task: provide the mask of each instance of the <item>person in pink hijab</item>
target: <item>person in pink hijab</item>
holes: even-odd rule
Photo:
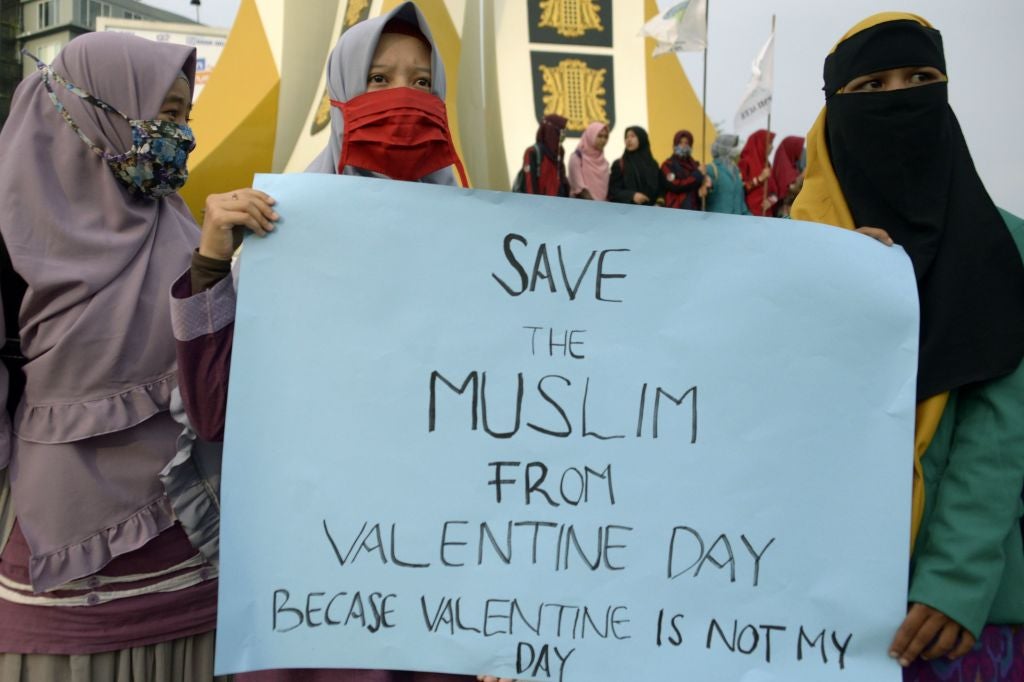
[[[601,201],[607,201],[610,168],[604,152],[609,136],[609,126],[602,122],[593,122],[585,130],[575,150],[571,155],[568,162],[568,175],[571,197]]]

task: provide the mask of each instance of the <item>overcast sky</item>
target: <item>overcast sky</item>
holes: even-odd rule
[[[1018,69],[1024,68],[1024,41],[1019,38],[1020,27],[1024,26],[1024,0],[978,0],[970,4],[959,0],[812,0],[710,0],[710,49],[707,105],[712,120],[731,125],[750,73],[750,64],[770,30],[772,12],[777,15],[777,37],[773,128],[783,135],[806,133],[823,104],[821,76],[824,57],[838,38],[851,26],[873,12],[895,9],[916,12],[928,19],[944,34],[952,106],[959,119],[980,174],[997,204],[1024,216],[1024,165],[1019,162],[1024,143],[1016,132],[1024,106],[1024,89]],[[203,0],[200,9],[201,22],[218,26],[230,26],[240,0]],[[186,0],[147,0],[151,4],[192,18],[195,8]],[[699,55],[685,55],[682,61],[698,93],[701,86],[702,61]],[[636,2],[640,0],[613,0],[617,2]]]

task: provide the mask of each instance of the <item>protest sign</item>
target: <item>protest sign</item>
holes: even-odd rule
[[[905,612],[917,333],[916,284],[905,253],[851,232],[805,223],[490,192],[330,175],[258,176],[257,186],[275,197],[282,222],[267,239],[248,239],[242,257],[223,475],[222,563],[217,662],[219,673],[282,667],[378,668],[489,674],[539,680],[699,679],[704,680],[900,680],[886,649]]]

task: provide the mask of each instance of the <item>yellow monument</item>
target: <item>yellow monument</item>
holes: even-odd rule
[[[694,132],[699,144],[703,118],[700,102],[674,54],[652,59],[653,41],[640,37],[640,27],[658,11],[654,0],[418,0],[446,65],[448,80],[447,106],[456,146],[465,162],[472,186],[506,191],[519,166],[525,149],[533,143],[539,117],[556,112],[570,120],[565,153],[572,153],[579,133],[594,119],[610,123],[614,129],[606,153],[611,161],[623,153],[622,130],[629,125],[640,125],[648,129],[657,160],[669,157],[673,132],[685,128]],[[250,184],[256,172],[301,172],[326,144],[330,135],[324,66],[337,39],[350,25],[393,9],[402,0],[243,0],[220,61],[195,106],[194,125],[200,145],[193,154],[190,180],[183,194],[198,217],[206,195]],[[715,130],[708,121],[704,153],[708,154]]]

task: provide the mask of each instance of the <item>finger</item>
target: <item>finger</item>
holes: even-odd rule
[[[933,612],[917,631],[900,657],[899,661],[901,665],[905,667],[909,666],[934,639],[944,625],[948,622],[948,618],[941,613]]]
[[[954,660],[965,655],[973,649],[976,644],[976,638],[968,631],[962,628],[960,641],[958,645],[953,651],[948,654],[947,659]]]
[[[263,227],[260,221],[256,219],[253,215],[245,211],[225,211],[222,216],[219,216],[224,222],[219,226],[221,230],[229,231],[236,226],[243,226],[258,236],[262,237],[266,236],[267,232]]]
[[[245,199],[251,204],[259,207],[260,211],[270,219],[275,221],[279,217],[272,207],[277,202],[271,196],[257,190],[251,189],[246,191],[245,195]]]
[[[260,226],[265,232],[269,232],[273,231],[274,227],[272,220],[267,216],[265,214],[261,206],[258,205],[256,201],[251,201],[245,206],[245,210]]]
[[[247,228],[256,235],[261,238],[267,236],[268,232],[261,221],[249,213],[245,213],[243,219],[234,224],[241,225]]]
[[[266,199],[261,198],[257,198],[255,204],[268,219],[272,221],[277,221],[280,217],[278,213],[273,208],[273,199],[267,196]]]
[[[269,195],[259,190],[253,189],[246,189],[247,193],[252,197],[258,199],[264,203],[272,206],[272,205],[276,204],[276,200]]]
[[[277,202],[271,196],[259,190],[251,188],[241,188],[221,195],[214,195],[212,196],[228,198],[234,201],[240,201],[259,200],[273,206]]]
[[[861,227],[854,230],[857,232],[873,238],[882,243],[888,246],[892,246],[894,243],[891,237],[884,229],[872,227]]]
[[[922,655],[923,660],[930,660],[944,655],[950,652],[957,643],[961,629],[958,623],[950,620],[943,626],[934,642]]]
[[[246,210],[243,205],[236,209],[229,209],[222,207],[208,214],[204,223],[204,230],[208,224],[214,230],[222,232],[229,232],[234,226],[239,225],[247,226],[251,229],[254,222],[257,228],[262,229],[260,226]]]
[[[905,650],[930,613],[930,609],[919,604],[913,604],[907,614],[896,633],[889,649],[889,655],[893,658],[899,658]]]

